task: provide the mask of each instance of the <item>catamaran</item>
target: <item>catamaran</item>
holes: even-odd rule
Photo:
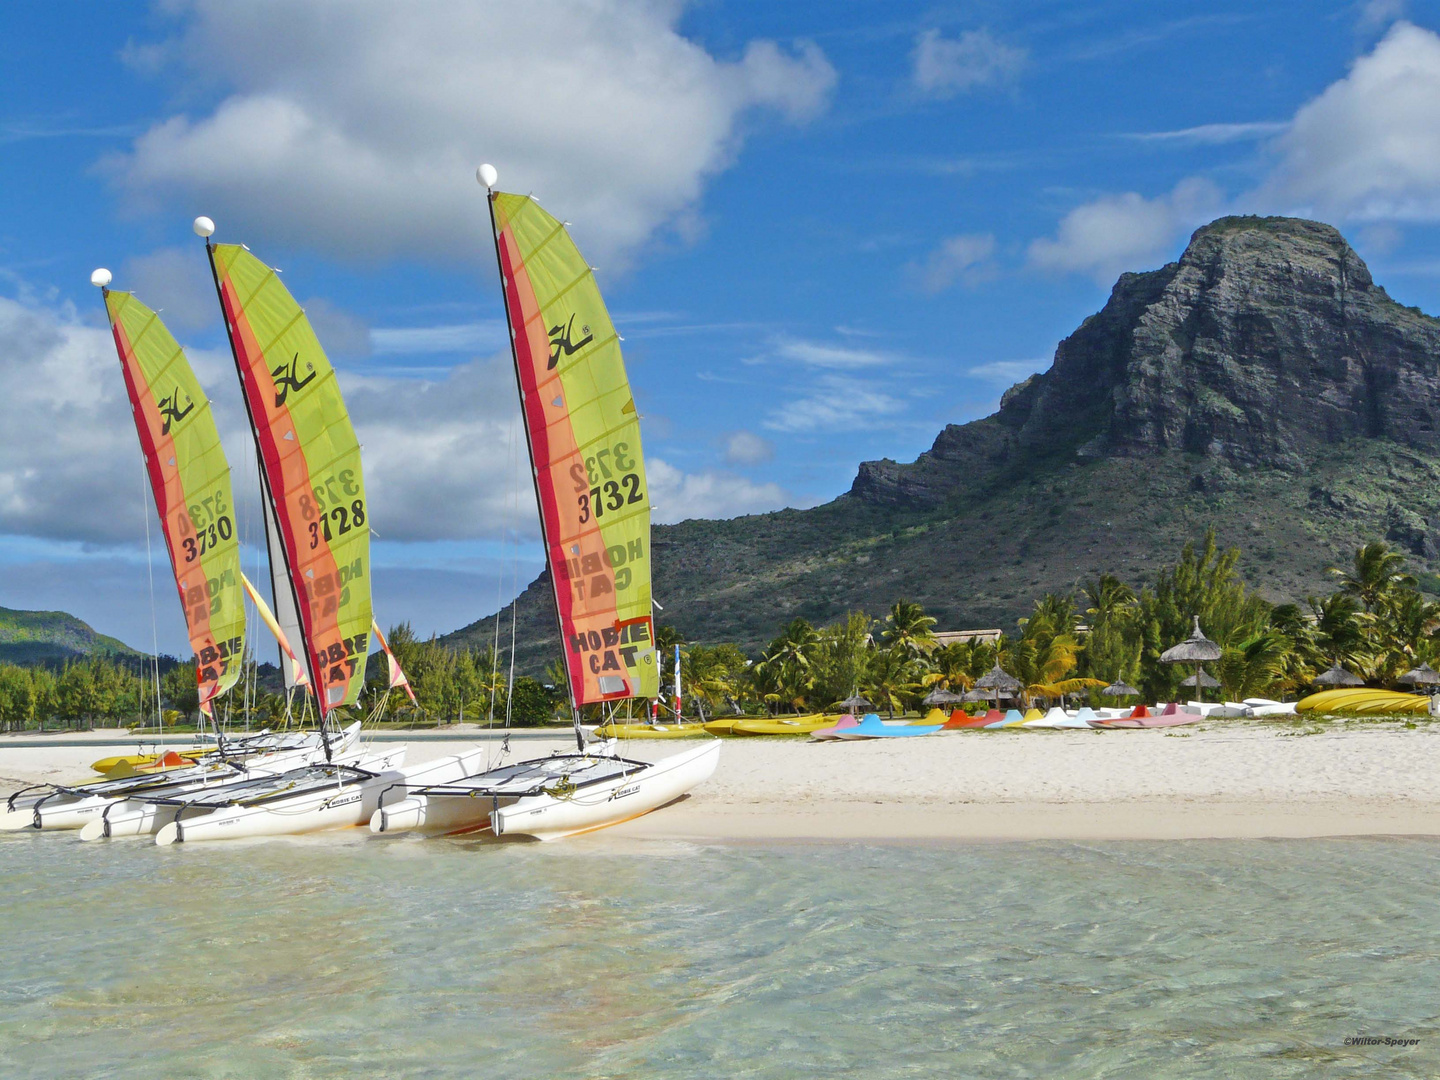
[[[496,170],[485,164],[476,172],[487,196],[522,413],[556,607],[577,751],[490,769],[446,783],[415,784],[382,803],[370,820],[371,831],[387,833],[419,828],[444,832],[491,830],[496,837],[520,835],[547,840],[617,824],[672,802],[714,773],[720,752],[718,739],[655,763],[619,758],[613,739],[587,748],[580,708],[596,704],[613,712],[617,702],[658,696],[659,666],[655,645],[650,576],[650,506],[637,413],[616,333],[590,269],[563,225],[530,197],[496,191]]]

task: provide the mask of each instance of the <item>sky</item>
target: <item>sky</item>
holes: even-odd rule
[[[235,474],[241,538],[258,538],[253,455],[194,216],[213,217],[219,242],[242,242],[283,273],[333,359],[364,450],[378,620],[444,634],[505,604],[542,566],[478,163],[494,163],[504,189],[529,193],[573,227],[623,335],[658,522],[823,504],[846,491],[863,459],[914,460],[944,426],[988,415],[1009,385],[1048,367],[1057,343],[1104,303],[1117,274],[1174,260],[1195,228],[1224,213],[1291,213],[1337,224],[1397,300],[1440,313],[1440,2],[970,2],[575,0],[379,2],[166,0],[154,3],[0,4],[0,606],[66,610],[138,647],[188,653],[100,298],[87,279],[98,265],[166,318],[210,392]],[[250,542],[246,570],[264,565]]]

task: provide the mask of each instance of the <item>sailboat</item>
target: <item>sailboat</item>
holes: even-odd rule
[[[447,783],[477,769],[480,750],[405,768],[405,746],[344,761],[334,754],[330,734],[338,710],[355,705],[364,687],[373,620],[370,585],[370,526],[359,444],[332,367],[306,315],[277,274],[242,245],[213,243],[214,222],[202,216],[193,225],[206,247],[257,452],[276,607],[272,618],[296,645],[294,662],[286,666],[287,680],[308,685],[317,708],[325,760],[282,774],[146,802],[173,807],[173,817],[156,832],[156,844],[301,833],[366,823],[387,790],[405,792],[410,783]],[[394,686],[404,679],[387,648]]]
[[[590,269],[563,225],[530,197],[496,191],[496,170],[485,164],[476,172],[487,196],[526,437],[559,627],[577,751],[498,767],[450,783],[412,786],[407,797],[385,802],[370,819],[374,833],[420,828],[454,832],[488,829],[496,836],[519,835],[548,840],[618,824],[672,802],[714,773],[720,755],[718,739],[652,764],[618,757],[612,740],[591,751],[580,723],[582,706],[609,707],[630,699],[656,697],[659,679],[650,582],[650,508],[637,413],[615,331]]]
[[[103,268],[92,273],[91,282],[101,288],[162,533],[195,660],[199,708],[213,719],[215,703],[236,684],[242,672],[246,632],[239,550],[230,471],[208,399],[184,353],[159,316],[128,292],[109,290],[113,275]],[[322,746],[318,735],[262,733],[242,739],[228,739],[217,731],[217,743],[210,752],[190,755],[178,768],[87,783],[38,785],[12,794],[0,819],[0,828],[78,829],[102,817],[121,801],[159,792],[174,793],[308,764]]]

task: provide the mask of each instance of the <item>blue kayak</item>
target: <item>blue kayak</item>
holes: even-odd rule
[[[928,735],[940,730],[943,725],[888,725],[881,721],[878,714],[872,713],[864,716],[857,725],[835,732],[838,738],[848,740],[879,738],[908,737]]]

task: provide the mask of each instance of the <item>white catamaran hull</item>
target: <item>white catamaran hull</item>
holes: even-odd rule
[[[371,817],[370,831],[391,833],[413,830],[451,834],[490,830],[497,836],[526,836],[541,840],[553,840],[614,825],[635,818],[674,801],[713,774],[718,763],[720,744],[717,739],[615,778],[582,788],[568,795],[538,795],[519,798],[453,795],[418,795],[386,804]]]
[[[163,826],[157,835],[156,843],[163,846],[179,841],[186,842],[264,836],[291,835],[366,824],[383,799],[403,795],[412,786],[453,783],[483,766],[484,750],[478,749],[403,768],[403,746],[381,763],[361,766],[379,774],[372,778],[349,782],[324,791],[311,791],[292,799],[271,801],[259,806],[226,807]]]
[[[715,740],[667,758],[615,783],[598,786],[568,798],[545,795],[524,798],[491,813],[492,830],[496,836],[528,836],[545,842],[618,824],[635,818],[673,802],[712,775],[718,764],[721,742]]]
[[[102,812],[100,816],[89,821],[80,829],[80,841],[155,834],[166,824],[174,820],[179,812],[183,817],[183,811],[176,805],[147,801],[143,796],[114,803]],[[332,759],[335,763],[367,768],[383,759],[372,750],[356,747],[341,753],[333,753]],[[293,768],[314,763],[323,755],[316,751],[306,758],[293,761],[286,768]],[[191,790],[220,794],[225,784],[216,784],[207,788],[198,786]],[[286,769],[270,768],[263,772],[277,774]],[[252,775],[263,775],[261,770],[252,770]]]
[[[101,818],[108,806],[128,800],[127,796],[97,795],[92,796],[74,795],[60,795],[37,806],[22,807],[0,815],[0,831],[13,831],[34,828],[45,830],[75,830]],[[255,757],[245,762],[251,776],[277,774],[309,763],[323,756],[323,750],[318,741],[312,746]],[[218,776],[207,776],[188,781],[176,780],[174,787],[167,787],[167,794],[203,789],[207,784],[217,784]],[[331,745],[345,754],[358,738],[360,724],[353,724]]]

